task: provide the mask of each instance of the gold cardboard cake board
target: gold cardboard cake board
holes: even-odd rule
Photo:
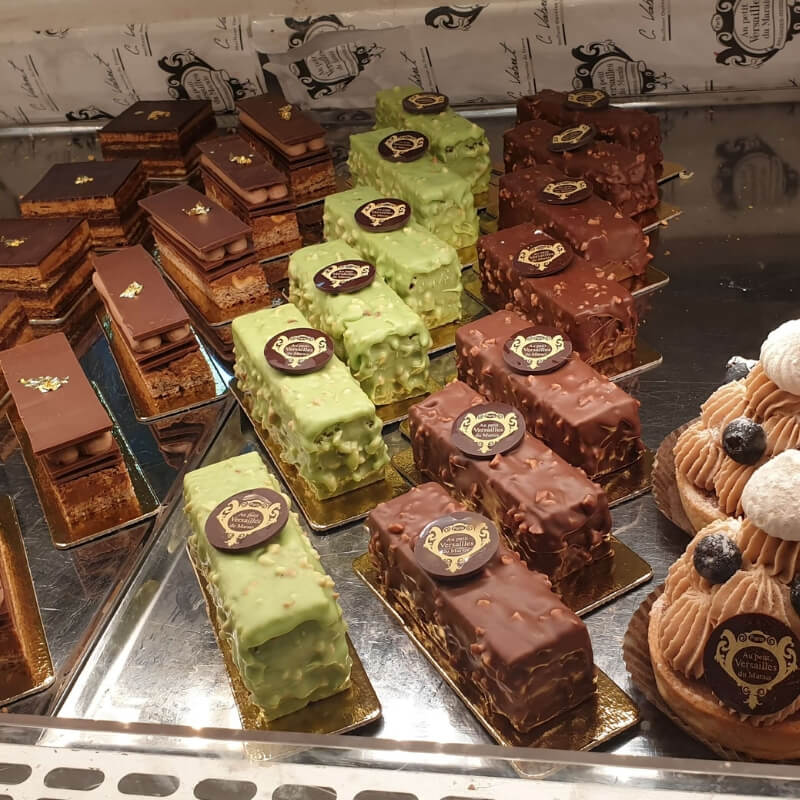
[[[206,579],[201,570],[197,568],[192,548],[187,542],[187,552],[204,598],[209,618],[220,650],[224,660],[236,706],[244,729],[317,734],[344,734],[379,720],[382,715],[381,705],[358,655],[348,634],[347,641],[352,663],[350,686],[344,691],[327,698],[316,701],[295,712],[271,721],[266,719],[263,710],[254,702],[250,693],[245,686],[232,658],[232,645],[230,635],[219,622]]]
[[[430,330],[432,342],[428,352],[432,355],[455,347],[455,338],[457,329],[463,325],[476,321],[489,313],[486,306],[466,291],[462,291],[461,298],[461,306],[462,312],[460,318],[452,322],[437,327]]]
[[[92,518],[80,530],[70,530],[50,483],[32,450],[29,439],[15,406],[9,409],[8,418],[14,430],[45,517],[54,546],[59,549],[66,549],[108,535],[146,520],[156,515],[160,508],[160,502],[139,464],[98,386],[92,381],[92,387],[112,421],[112,433],[119,447],[137,499],[140,507],[140,515],[130,519],[115,519],[109,526],[109,520]]]
[[[425,638],[416,626],[415,620],[406,618],[402,611],[389,603],[382,593],[375,569],[367,553],[354,560],[354,570],[381,601],[458,697],[470,710],[485,729],[499,744],[515,747],[534,747],[576,751],[593,749],[634,726],[640,721],[639,709],[632,699],[604,673],[596,667],[597,690],[595,696],[576,707],[526,733],[519,733],[501,714],[487,715],[480,708],[480,702],[473,683],[448,665],[444,659],[440,659],[424,644]]]
[[[648,233],[656,229],[661,226],[666,226],[683,213],[681,208],[671,203],[661,200],[656,208],[651,209],[633,217],[634,221],[642,225],[643,233]]]
[[[282,459],[279,448],[257,421],[253,419],[245,397],[235,378],[231,383],[231,391],[250,422],[257,437],[269,455],[271,460],[312,529],[317,532],[322,532],[363,519],[379,504],[404,494],[410,488],[402,476],[390,463],[385,469],[384,479],[347,492],[341,495],[324,500],[318,497],[299,474],[294,466],[288,464]]]
[[[664,160],[661,166],[662,170],[660,176],[657,183],[662,184],[673,179],[686,171],[686,168],[682,165],[676,162]]]
[[[379,419],[381,419],[385,426],[395,423],[404,419],[408,416],[409,410],[412,406],[426,397],[430,394],[441,389],[442,385],[436,381],[433,377],[429,376],[424,389],[414,396],[401,399],[389,404],[383,405],[376,405],[376,413]]]
[[[88,285],[79,295],[64,313],[59,318],[29,318],[28,322],[31,326],[43,328],[61,326],[68,322],[73,315],[82,313],[90,309],[99,298],[95,291],[94,287],[90,280]],[[46,335],[47,331],[42,331],[40,335]]]
[[[47,688],[54,682],[54,672],[21,533],[11,497],[0,494],[0,570],[3,574],[3,587],[10,597],[10,605],[13,610],[15,628],[19,637],[25,664],[18,669],[8,668],[0,671],[0,707]]]
[[[118,354],[119,348],[123,346],[115,335],[108,313],[104,309],[98,316],[98,321],[108,343],[113,358],[127,391],[137,421],[147,423],[163,419],[170,416],[199,408],[222,399],[228,392],[228,388],[224,378],[217,369],[205,346],[192,330],[192,334],[197,342],[202,356],[211,373],[214,384],[214,394],[202,400],[186,405],[179,405],[174,408],[154,414],[148,413],[145,394],[142,388],[135,380],[131,380],[122,366],[122,361]]]

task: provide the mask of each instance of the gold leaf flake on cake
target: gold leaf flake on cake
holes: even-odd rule
[[[35,378],[20,378],[19,381],[23,386],[37,390],[43,393],[52,392],[56,391],[69,382],[69,376],[61,378],[50,376],[42,376]]]
[[[74,183],[76,185],[80,185],[88,183],[93,182],[94,178],[90,176],[86,175],[80,175],[75,178]]]
[[[164,110],[154,110],[147,115],[147,120],[152,121],[157,120],[163,118],[168,118],[171,116],[171,112]]]
[[[25,237],[13,238],[7,238],[4,236],[0,236],[0,244],[5,247],[14,248],[21,246],[27,239]]]
[[[194,206],[188,209],[182,209],[184,213],[190,216],[204,216],[209,214],[211,210],[210,207],[203,205],[201,201],[198,201]]]
[[[292,111],[293,109],[291,103],[283,106],[278,109],[279,116],[284,120],[290,120],[292,117]]]
[[[231,153],[229,156],[229,161],[238,165],[248,165],[252,164],[253,160],[253,154],[247,155],[238,155]]]
[[[142,284],[136,281],[133,281],[126,287],[124,291],[120,293],[120,297],[129,299],[136,298],[141,292],[143,288]]]

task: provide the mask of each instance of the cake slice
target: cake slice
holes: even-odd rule
[[[314,326],[328,333],[333,340],[336,353],[346,364],[374,404],[382,405],[425,392],[429,374],[429,352],[431,337],[423,322],[375,272],[374,266],[360,259],[360,254],[343,241],[334,240],[295,251],[289,261],[290,299]]]
[[[332,579],[326,574],[315,551],[275,478],[268,472],[258,453],[251,452],[189,472],[184,479],[185,512],[191,525],[189,544],[197,570],[203,575],[213,605],[207,610],[216,617],[218,631],[229,641],[231,658],[245,686],[268,720],[279,718],[348,688],[352,666],[344,622]],[[258,519],[249,528],[227,522],[238,512],[239,516]],[[263,543],[247,546],[247,536],[255,537]]]
[[[24,308],[17,294],[12,292],[0,291],[0,351],[9,349],[17,345],[31,341],[35,337],[30,325]],[[0,372],[0,399],[8,393],[8,387],[4,375]]]
[[[380,193],[369,187],[363,186],[328,196],[325,201],[324,223],[326,239],[342,239],[360,253],[363,258],[374,264],[380,276],[423,320],[429,329],[457,320],[461,315],[461,268],[457,253],[452,247],[411,220],[398,229],[393,226],[366,228],[356,221],[356,212],[367,204],[382,200]]]
[[[332,353],[332,344],[321,332],[313,330],[307,320],[293,304],[287,304],[236,318],[232,326],[236,359],[233,369],[252,416],[279,446],[283,460],[295,467],[299,474],[321,499],[330,498],[384,478],[388,455],[382,436],[382,424],[376,415],[374,406],[345,365]],[[292,351],[297,354],[295,364],[301,371],[288,371]]]

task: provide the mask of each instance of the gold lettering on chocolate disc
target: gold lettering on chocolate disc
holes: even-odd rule
[[[555,242],[551,244],[539,244],[521,249],[517,255],[516,260],[534,267],[538,271],[545,271],[551,263],[564,254],[567,251],[561,243]]]
[[[120,293],[120,297],[130,299],[136,298],[141,292],[143,288],[142,284],[136,281],[133,281],[128,285],[124,291]]]
[[[288,104],[283,106],[278,109],[279,116],[284,120],[289,120],[292,118],[292,114],[293,108],[291,104]]]
[[[466,414],[458,428],[459,432],[474,442],[482,453],[488,453],[491,449],[508,436],[516,432],[519,426],[517,414],[514,410],[506,413],[493,410],[487,410],[477,413],[470,412]]]
[[[371,226],[376,227],[383,225],[392,220],[405,215],[407,212],[407,205],[404,203],[398,203],[386,201],[371,201],[361,208],[361,212],[369,221]]]
[[[425,539],[423,547],[445,563],[447,571],[454,574],[460,571],[470,559],[491,543],[491,534],[485,522],[466,521],[456,521],[444,526],[432,526]]]
[[[402,132],[404,133],[393,134],[384,139],[382,143],[395,159],[399,159],[412,152],[426,148],[426,137],[420,134],[415,134],[411,132]]]
[[[542,364],[566,349],[563,336],[559,334],[554,336],[540,333],[527,336],[517,335],[509,346],[509,350],[527,363],[531,369],[536,369]]]
[[[76,185],[81,185],[95,181],[93,177],[86,175],[80,175],[75,178],[74,183]]]
[[[147,115],[147,120],[152,121],[157,120],[163,118],[168,118],[171,116],[171,112],[164,110],[154,110]]]
[[[576,104],[591,108],[599,103],[604,102],[607,96],[605,92],[601,90],[582,90],[580,91],[572,92],[567,95],[567,101]]]
[[[591,132],[591,126],[584,124],[580,124],[566,129],[557,134],[553,135],[552,140],[553,144],[573,143],[579,141]]]
[[[7,238],[4,236],[0,236],[0,244],[5,247],[11,248],[15,248],[20,246],[27,240],[25,237],[13,238]]]
[[[41,376],[37,378],[20,378],[19,381],[23,386],[37,390],[42,393],[52,392],[56,391],[69,382],[69,376],[61,378],[50,376]]]
[[[348,262],[345,264],[333,264],[321,270],[321,274],[328,280],[333,288],[338,288],[342,286],[359,280],[369,275],[371,269],[371,265],[367,263],[358,263]],[[345,272],[344,277],[336,277],[339,272]]]
[[[248,156],[244,155],[238,155],[231,153],[229,156],[229,162],[239,165],[249,165],[253,163],[253,153]]]
[[[327,339],[323,336],[315,337],[305,334],[293,334],[292,336],[280,335],[271,348],[283,357],[291,368],[295,368],[307,361],[327,351]]]
[[[798,656],[791,636],[784,636],[779,640],[759,630],[754,630],[737,635],[726,627],[716,647],[714,659],[724,671],[742,690],[747,707],[754,711],[762,704],[763,700],[771,691],[799,669]]]
[[[269,502],[264,498],[257,495],[248,495],[240,500],[235,498],[217,514],[217,520],[225,533],[225,543],[227,547],[233,547],[243,540],[254,535],[276,523],[280,515],[282,506],[280,502]]]
[[[199,200],[194,206],[189,209],[182,209],[183,213],[189,216],[204,216],[209,214],[211,210],[210,207],[206,206]]]
[[[588,184],[583,180],[564,180],[562,181],[547,184],[544,190],[547,193],[564,200],[575,194],[588,188]]]
[[[420,110],[439,105],[447,106],[448,102],[448,98],[444,95],[431,93],[415,93],[406,98],[409,104]]]

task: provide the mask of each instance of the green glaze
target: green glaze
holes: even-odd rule
[[[350,153],[348,161],[351,175],[355,183],[374,186],[386,196],[398,197],[410,203],[414,220],[457,249],[475,246],[479,233],[478,218],[475,208],[471,185],[456,173],[428,153],[414,161],[402,163],[385,160],[378,152],[378,143],[397,129],[381,128],[375,130],[350,136]]]
[[[360,253],[363,258],[375,264],[377,272],[410,308],[418,314],[429,329],[457,320],[461,315],[461,268],[458,255],[453,248],[411,220],[402,229],[393,232],[379,233],[366,231],[355,222],[354,213],[360,205],[380,197],[381,193],[370,187],[361,186],[347,191],[326,196],[324,208],[324,230],[327,239],[342,239]]]
[[[271,476],[257,453],[247,453],[188,473],[184,479],[185,512],[191,525],[189,545],[208,585],[222,634],[228,639],[233,660],[247,689],[270,720],[289,714],[312,702],[342,691],[349,685],[351,662],[342,612],[335,598],[333,582],[320,565],[319,557],[301,528],[296,515],[291,512],[284,528],[263,546],[242,553],[222,552],[209,544],[204,528],[209,515],[219,504],[238,492],[264,487],[280,492],[278,482]]]
[[[343,363],[335,355],[321,370],[303,375],[283,373],[269,366],[264,355],[265,343],[275,335],[290,328],[313,327],[294,305],[287,304],[236,318],[232,324],[235,353],[234,370],[241,390],[247,394],[252,415],[279,446],[283,460],[295,466],[300,474],[320,498],[336,496],[364,484],[382,479],[389,458],[382,436],[382,424],[376,415],[374,405]]]
[[[474,195],[481,195],[488,191],[491,168],[489,153],[489,144],[484,130],[449,108],[434,114],[413,114],[404,110],[402,102],[405,97],[420,91],[417,86],[404,86],[377,91],[375,108],[376,128],[390,127],[399,129],[419,131],[429,137],[431,153],[453,171],[469,182]]]
[[[363,389],[375,404],[384,405],[403,398],[416,396],[425,390],[429,372],[428,350],[431,344],[431,337],[423,322],[377,274],[371,284],[355,293],[332,294],[316,289],[314,278],[319,270],[337,261],[360,259],[360,254],[340,239],[303,248],[292,254],[289,264],[290,299],[310,321],[312,325],[328,333],[334,341],[336,354],[345,361]]]

